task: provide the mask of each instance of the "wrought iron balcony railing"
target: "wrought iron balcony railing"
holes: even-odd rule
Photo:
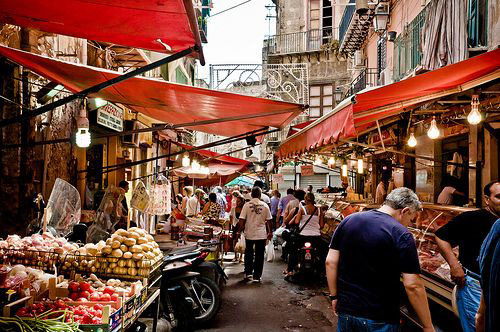
[[[350,87],[346,93],[345,97],[353,95],[366,88],[367,87],[373,87],[378,86],[378,73],[377,68],[364,68],[356,78],[351,82]]]
[[[276,35],[272,36],[264,41],[263,55],[266,56],[280,55],[304,53],[321,51],[323,45],[330,43],[333,40],[338,40],[338,28],[326,28],[322,29],[317,29],[300,32]]]

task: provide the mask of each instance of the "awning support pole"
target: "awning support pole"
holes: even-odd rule
[[[383,149],[384,153],[386,150],[384,142],[381,131],[380,127],[379,122],[380,121],[376,120],[377,127],[380,139]]]
[[[161,66],[184,57],[192,53],[198,49],[197,45],[189,48],[149,64],[143,67],[138,68],[128,73],[116,77],[83,90],[77,93],[70,95],[29,112],[24,113],[20,116],[0,121],[0,128],[4,127],[8,125],[24,121],[32,117],[37,116],[75,100],[86,96],[90,94],[99,92],[99,91],[126,80]]]

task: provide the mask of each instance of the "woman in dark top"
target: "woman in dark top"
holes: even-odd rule
[[[231,215],[232,235],[233,243],[233,247],[235,246],[239,239],[237,236],[238,230],[238,224],[240,215],[243,207],[245,203],[245,199],[241,194],[236,196],[236,206],[234,210],[234,215]],[[242,259],[242,254],[238,259],[238,255],[235,251],[235,257],[233,261],[241,261]]]
[[[217,221],[219,218],[221,211],[221,205],[217,203],[217,196],[214,192],[209,194],[209,199],[208,203],[204,206],[202,213],[203,216],[212,221]]]

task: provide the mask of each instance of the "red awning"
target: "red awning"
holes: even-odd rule
[[[219,154],[213,151],[207,150],[198,150],[193,152],[203,157],[212,158],[213,158],[213,161],[219,161],[226,164],[243,165],[247,166],[246,165],[250,164],[250,162],[246,160],[241,159],[229,156],[219,156]],[[189,145],[173,141],[172,144],[173,143],[185,149],[193,149],[194,147]]]
[[[139,1],[129,0],[75,0],[53,1],[25,0],[2,1],[0,8],[0,22],[38,29],[44,31],[127,46],[151,50],[164,53],[177,52],[197,45],[200,49],[200,61],[204,62],[201,50],[201,41],[196,17],[191,0],[143,0]],[[168,51],[162,43],[166,44],[172,49]]]
[[[375,121],[392,116],[400,112],[406,107],[463,91],[493,80],[500,78],[500,48],[469,59],[395,83],[361,93],[347,99],[340,104],[330,113],[317,120],[282,143],[278,152],[279,157],[289,157],[320,146],[336,141],[340,138],[355,137],[359,132],[373,127]]]
[[[188,127],[195,130],[229,137],[268,127],[276,127],[280,128],[288,124],[292,119],[303,111],[302,105],[193,87],[144,77],[134,77],[100,91],[92,96],[101,98],[109,101],[126,105],[130,108],[163,122],[174,124],[179,124],[209,120],[215,120],[229,117],[254,115],[254,118],[213,124],[204,124]],[[118,72],[61,61],[10,48],[0,46],[0,54],[50,80],[61,84],[74,93],[121,75]]]

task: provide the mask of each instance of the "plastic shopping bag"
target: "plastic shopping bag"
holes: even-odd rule
[[[281,226],[275,230],[274,235],[279,236],[277,237],[281,237],[281,236],[283,232],[286,228],[283,226]]]
[[[234,249],[235,253],[244,253],[245,249],[245,238],[243,233],[242,233],[236,244]]]
[[[266,247],[266,252],[267,262],[271,262],[274,260],[275,256],[274,245],[272,242],[273,241],[269,241]]]

